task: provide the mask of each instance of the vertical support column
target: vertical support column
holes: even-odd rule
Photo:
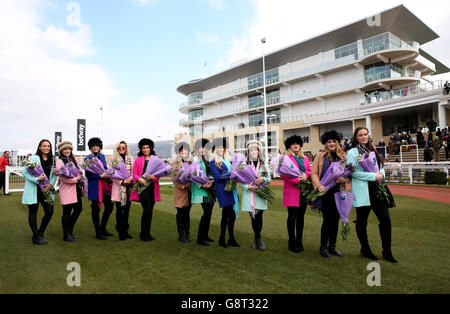
[[[438,113],[439,127],[441,130],[447,127],[447,121],[445,105],[449,102],[448,101],[438,102]]]
[[[369,131],[369,134],[372,138],[372,120],[370,115],[367,115],[366,118],[366,127]]]

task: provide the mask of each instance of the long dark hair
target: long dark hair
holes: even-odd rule
[[[71,154],[67,157],[61,153],[60,156],[61,156],[60,158],[64,163],[65,165],[71,161],[74,163],[77,168],[81,168],[78,165],[77,161],[74,155],[73,156],[73,152],[71,148]]]
[[[51,164],[53,164],[53,160],[52,145],[50,141],[46,139],[44,139],[40,141],[35,155],[38,155],[40,158],[42,163],[43,157],[43,155],[40,149],[40,145],[41,146],[43,142],[48,142],[50,146],[50,150],[47,156],[47,157]]]
[[[371,151],[375,152],[377,160],[380,166],[384,164],[384,161],[380,153],[378,152],[370,141],[370,137],[369,140],[367,144],[363,146],[365,146],[369,151]],[[363,145],[358,142],[357,137],[358,133],[362,130],[366,130],[368,132],[370,131],[365,127],[359,127],[355,129],[352,140],[352,145],[351,143],[352,148],[357,148],[358,150],[358,145]]]

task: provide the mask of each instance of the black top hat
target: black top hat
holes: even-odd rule
[[[190,145],[188,143],[184,142],[180,142],[176,144],[174,148],[175,153],[178,154],[182,148],[183,149],[184,149],[188,151],[189,153],[190,151]]]
[[[286,138],[285,145],[286,149],[290,149],[291,145],[296,143],[300,145],[300,147],[303,147],[303,141],[301,137],[297,135],[293,135],[295,136],[292,136],[287,139]]]
[[[101,139],[97,137],[93,137],[95,138],[91,138],[88,142],[88,146],[90,150],[93,146],[99,146],[101,150],[102,148],[103,150],[103,144]]]
[[[332,130],[325,133],[321,136],[321,142],[324,146],[326,144],[328,140],[335,140],[339,143],[341,142],[342,138],[338,132],[334,130]]]

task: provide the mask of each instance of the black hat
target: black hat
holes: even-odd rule
[[[213,144],[212,151],[215,151],[216,148],[221,147],[225,148],[226,150],[228,147],[228,143],[227,138],[217,138],[213,139]]]
[[[339,143],[341,142],[342,138],[338,132],[334,130],[327,132],[322,135],[321,138],[321,142],[324,146],[328,141],[329,140],[335,140]]]
[[[296,135],[295,135],[291,137],[290,136],[287,140],[286,138],[285,145],[286,149],[290,149],[291,145],[296,143],[300,145],[300,147],[303,147],[303,141],[301,137]]]
[[[140,151],[142,150],[143,146],[147,145],[152,149],[150,150],[154,150],[154,143],[151,139],[145,138],[144,138],[140,140],[138,144],[138,147]]]
[[[101,150],[102,148],[103,150],[103,144],[101,139],[97,137],[93,137],[95,138],[91,138],[88,142],[88,146],[90,150],[93,146],[99,146]]]
[[[211,148],[206,146],[208,146],[212,145],[209,143],[212,143],[209,140],[202,138],[197,140],[196,141],[194,145],[194,151],[196,152],[201,148]]]
[[[176,144],[174,148],[175,153],[178,154],[182,148],[183,148],[189,152],[190,152],[190,145],[188,143],[184,142],[180,142]]]

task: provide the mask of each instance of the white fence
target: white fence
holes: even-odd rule
[[[5,178],[5,193],[18,192],[22,192],[24,189],[26,179],[24,178],[22,174],[24,167],[14,167],[8,166],[6,167]]]
[[[7,166],[5,174],[5,193],[18,192],[23,192],[25,184],[26,179],[24,178],[22,174],[24,167],[15,167]],[[173,181],[168,181],[162,180],[160,183],[161,186],[166,185],[173,185]],[[58,179],[55,186],[55,190],[58,191],[59,187],[59,181]]]
[[[447,179],[450,175],[450,162],[427,163],[423,162],[419,162],[415,163],[385,163],[384,168],[386,175],[386,181],[392,183],[402,183],[417,184],[421,184],[425,183],[424,178],[425,172],[430,171],[439,171],[447,173]]]

